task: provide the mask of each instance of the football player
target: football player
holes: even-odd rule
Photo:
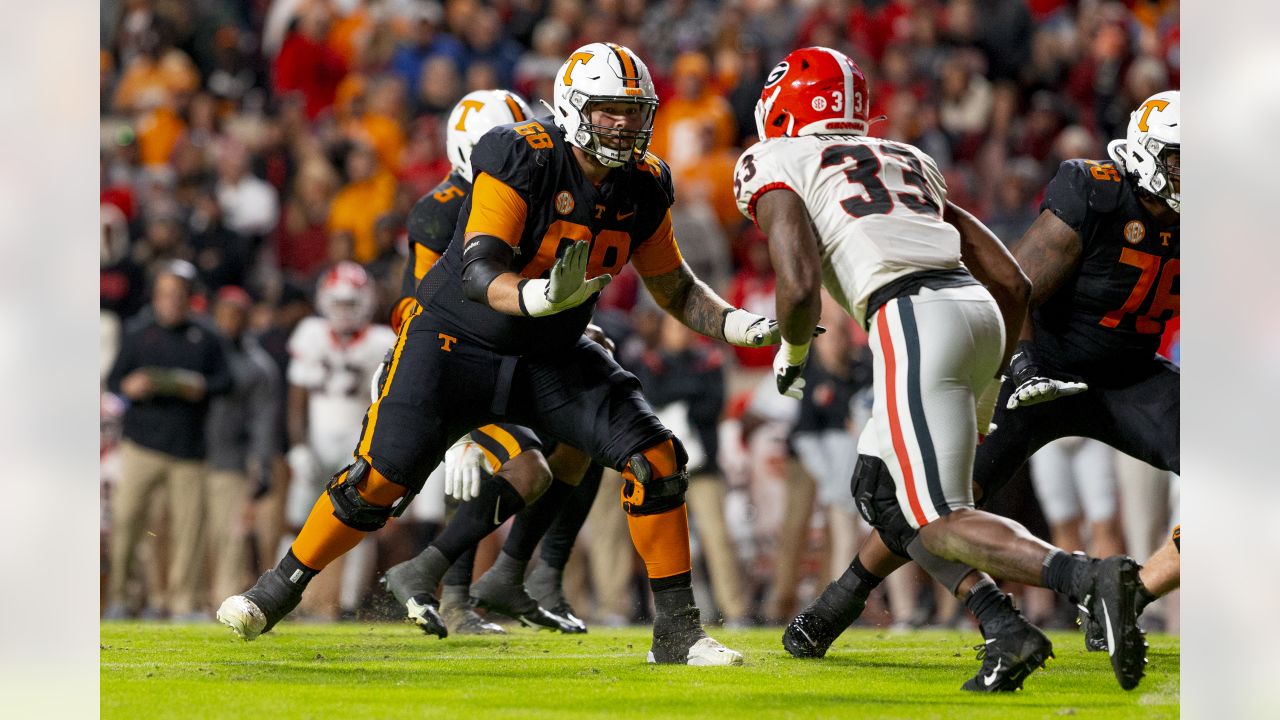
[[[556,607],[563,615],[544,610],[524,587],[524,570],[536,546],[570,493],[574,492],[591,462],[585,455],[566,446],[546,449],[551,458],[544,457],[542,441],[528,428],[504,423],[481,427],[460,439],[446,454],[446,493],[459,501],[468,501],[477,494],[482,474],[495,474],[505,465],[508,473],[520,474],[515,483],[545,488],[538,501],[519,513],[496,566],[472,587],[475,546],[464,551],[444,577],[439,611],[449,632],[460,634],[502,634],[501,626],[485,620],[471,608],[474,604],[521,621],[524,625],[577,633],[587,629],[562,596]],[[406,265],[402,285],[403,296],[392,309],[391,325],[397,332],[416,302],[414,296],[421,279],[442,257],[452,239],[464,201],[472,187],[471,153],[476,142],[493,126],[529,121],[534,115],[522,98],[506,90],[481,90],[464,95],[452,111],[446,127],[446,152],[452,163],[451,174],[415,204],[408,219],[410,259]],[[428,604],[413,600],[404,576],[405,568],[392,568],[382,579],[383,586],[406,608],[409,618],[429,633],[439,631]],[[374,401],[379,392],[375,380]]]
[[[1108,143],[1109,161],[1072,159],[1063,163],[1046,190],[1039,217],[1012,249],[1034,285],[1029,310],[994,419],[1001,429],[977,450],[974,479],[984,498],[998,491],[1038,448],[1060,437],[1079,436],[1097,439],[1159,469],[1180,473],[1180,371],[1177,365],[1156,353],[1166,324],[1180,313],[1180,92],[1163,91],[1148,98],[1131,114],[1125,138]],[[1141,569],[1129,600],[1139,614],[1150,602],[1180,586],[1180,528],[1175,528],[1169,540]],[[1086,645],[1092,650],[1108,649],[1106,618],[1086,612]]]
[[[974,483],[984,500],[1000,490],[1035,451],[1057,438],[1079,436],[1097,439],[1165,471],[1180,471],[1180,372],[1178,366],[1156,353],[1166,323],[1180,314],[1180,92],[1168,91],[1153,95],[1132,113],[1125,138],[1108,143],[1109,161],[1071,160],[1064,162],[1046,192],[1040,216],[1012,251],[1033,282],[1029,313],[995,412],[996,432],[977,449]],[[1138,615],[1149,603],[1180,585],[1180,526],[1173,529],[1170,539],[1142,566],[1125,602]],[[1092,651],[1109,650],[1107,617],[1084,609],[1085,646]],[[854,604],[833,593],[823,593],[820,616],[833,617],[855,612]],[[888,554],[875,536],[859,552],[869,564]]]
[[[1146,645],[1129,598],[1137,579],[1137,563],[1120,555],[1096,563],[1038,540],[1017,523],[974,508],[972,484],[975,445],[989,430],[991,407],[1000,376],[1015,348],[1031,285],[995,235],[968,213],[946,199],[946,186],[933,159],[911,145],[869,137],[869,91],[865,75],[847,55],[815,46],[792,52],[771,71],[755,109],[760,142],[740,156],[734,175],[740,209],[768,234],[778,274],[777,307],[783,342],[773,362],[778,392],[800,398],[804,384],[802,376],[820,306],[821,285],[869,332],[874,362],[874,401],[871,418],[861,435],[853,490],[861,512],[903,556],[911,539],[934,558],[911,555],[964,599],[977,616],[986,642],[979,648],[984,668],[964,686],[974,690],[1014,690],[1053,653],[1049,639],[1014,612],[989,578],[969,567],[1022,583],[1040,585],[1082,600],[1092,610],[1108,607],[1116,648],[1113,669],[1123,687],[1132,688],[1141,677]],[[848,573],[827,588],[848,610],[883,576],[855,560]]]
[[[316,305],[319,315],[303,319],[288,339],[289,354],[287,424],[291,445],[286,457],[292,475],[286,503],[286,520],[295,533],[303,526],[315,498],[328,479],[343,469],[349,461],[347,449],[359,429],[366,405],[365,396],[366,381],[396,337],[388,326],[370,323],[376,304],[374,284],[360,264],[339,262],[321,276],[316,287]],[[344,559],[336,602],[345,615],[352,615],[358,606],[366,574],[371,570],[373,546],[366,542]]]
[[[328,485],[289,553],[244,594],[225,600],[219,618],[246,640],[270,629],[295,607],[307,583],[330,562],[403,510],[454,440],[476,427],[503,420],[529,426],[582,450],[625,477],[621,499],[632,538],[647,567],[656,612],[649,661],[692,665],[739,665],[743,657],[705,634],[693,599],[688,524],[683,495],[687,486],[686,453],[645,402],[634,376],[620,368],[601,346],[582,337],[598,293],[627,262],[633,263],[658,304],[697,332],[735,344],[760,347],[778,341],[777,324],[729,305],[695,277],[682,258],[671,228],[672,183],[666,164],[646,151],[658,102],[647,67],[630,50],[612,43],[591,43],[573,52],[556,75],[552,123],[529,121],[493,129],[481,139],[471,157],[476,182],[464,203],[453,242],[417,288],[417,303],[402,327],[378,400],[369,408],[354,462]],[[465,505],[434,546],[414,560],[415,593],[435,605],[431,593],[459,554],[527,504],[539,489],[514,485],[501,469],[479,488],[479,502]]]

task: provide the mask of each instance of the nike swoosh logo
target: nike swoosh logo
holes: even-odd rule
[[[616,220],[622,221],[632,216],[636,213],[636,210],[633,210],[629,213],[623,214],[620,210],[616,216]]]
[[[1002,666],[1003,659],[1001,657],[998,661],[997,665],[990,674],[984,677],[984,682],[987,687],[991,686],[995,681]]]
[[[1116,648],[1113,631],[1108,609],[1104,599],[1102,605],[1104,616],[1104,621],[1106,632],[1109,656],[1114,656]]]
[[[500,513],[500,504],[501,500],[499,496],[496,500],[495,504],[494,525],[496,526],[501,524]]]

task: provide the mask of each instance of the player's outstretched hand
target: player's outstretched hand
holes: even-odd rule
[[[1009,369],[1015,387],[1006,404],[1007,410],[1033,405],[1076,394],[1086,391],[1089,386],[1085,383],[1051,378],[1041,369],[1036,360],[1034,348],[1030,341],[1019,342],[1017,350],[1011,359]]]
[[[1033,405],[1076,394],[1086,391],[1088,387],[1087,383],[1058,380],[1038,375],[1027,379],[1018,386],[1009,397],[1006,406],[1010,410]]]
[[[782,342],[781,333],[777,321],[740,309],[732,309],[725,314],[723,324],[723,334],[726,342],[736,346],[757,347],[776,345]],[[814,338],[827,330],[819,324],[814,331]]]
[[[492,474],[494,471],[479,445],[471,441],[469,435],[465,435],[447,450],[445,457],[445,494],[460,501],[466,501],[478,496],[482,478],[481,470]]]
[[[549,280],[528,280],[523,282],[520,290],[522,305],[527,315],[538,317],[554,314],[578,306],[603,289],[612,279],[612,275],[606,274],[587,280],[586,275],[591,245],[586,241],[577,241],[572,244],[552,267]]]

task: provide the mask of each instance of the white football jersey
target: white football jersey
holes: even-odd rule
[[[290,337],[288,347],[291,357],[288,374],[288,382],[309,390],[308,421],[308,442],[324,465],[346,466],[357,442],[364,415],[369,405],[368,391],[370,378],[396,340],[396,335],[387,325],[371,324],[344,343],[325,318],[313,316],[301,321]]]
[[[805,201],[820,248],[825,288],[865,328],[868,301],[873,292],[894,279],[921,270],[961,268],[959,231],[942,219],[947,187],[933,159],[910,144],[869,137],[828,135],[767,139],[747,149],[737,161],[734,183],[739,209],[754,222],[756,201],[770,189],[789,188]]]

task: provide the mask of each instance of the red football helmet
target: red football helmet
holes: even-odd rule
[[[868,80],[855,62],[843,53],[829,48],[814,46],[793,51],[774,67],[768,76],[755,110],[757,132],[760,139],[819,134],[867,135],[870,101]]]
[[[344,334],[355,333],[370,322],[376,302],[376,293],[373,282],[362,266],[353,262],[343,261],[333,266],[319,280],[316,296],[317,310],[328,320],[335,331]]]

